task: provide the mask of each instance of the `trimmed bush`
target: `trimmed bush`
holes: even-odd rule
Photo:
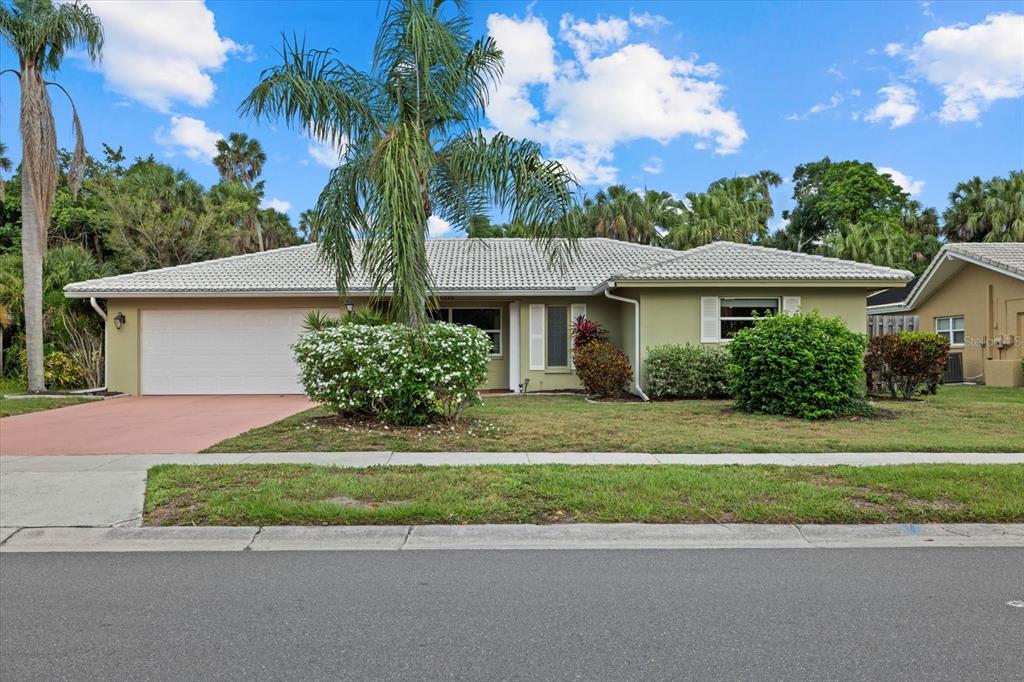
[[[601,397],[617,397],[627,393],[633,374],[628,358],[623,351],[602,340],[595,340],[574,350],[574,359],[577,376],[589,394]]]
[[[645,363],[648,392],[651,398],[660,399],[693,398],[706,399],[730,397],[729,384],[728,351],[722,347],[672,344],[655,346],[649,349]]]
[[[338,324],[307,333],[293,346],[305,392],[312,399],[339,413],[374,416],[396,425],[422,425],[436,418],[458,419],[466,407],[479,402],[476,390],[487,378],[491,341],[487,334],[473,326],[433,323],[420,332],[399,324],[374,325]]]
[[[863,357],[867,342],[864,335],[850,331],[842,320],[823,318],[815,314],[779,314],[757,320],[754,326],[737,332],[729,347],[731,389],[738,408],[749,412],[796,416],[809,419],[833,417],[854,411],[863,400]]]
[[[946,367],[949,349],[948,339],[935,333],[905,331],[875,337],[870,340],[865,362],[868,391],[888,391],[892,398],[911,399],[916,392],[924,386],[932,392],[936,391]]]

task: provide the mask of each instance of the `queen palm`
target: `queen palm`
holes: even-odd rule
[[[229,134],[227,139],[221,139],[216,142],[217,155],[212,159],[222,179],[241,182],[247,190],[258,194],[262,194],[262,183],[256,183],[267,157],[259,142],[242,133],[233,132]],[[247,216],[247,222],[253,225],[259,250],[263,251],[265,247],[261,223],[257,214],[254,212]]]
[[[16,75],[20,84],[20,130],[22,141],[21,175],[22,227],[22,263],[24,283],[24,306],[29,392],[45,391],[43,364],[42,273],[48,231],[58,176],[56,129],[47,86],[54,86],[68,95],[61,85],[45,80],[45,74],[58,71],[67,50],[83,46],[92,62],[99,59],[103,41],[101,22],[87,6],[76,3],[53,4],[52,0],[15,0],[10,7],[0,4],[0,35],[18,57],[20,68],[1,71]],[[68,175],[69,187],[77,195],[85,162],[85,147],[78,115],[72,102],[73,124],[76,142]]]
[[[314,209],[313,226],[320,255],[335,269],[339,290],[343,292],[358,260],[377,295],[389,294],[394,317],[418,327],[424,322],[433,287],[426,254],[427,219],[434,215],[465,231],[471,219],[494,205],[535,238],[576,236],[575,222],[562,219],[572,211],[575,180],[562,164],[542,158],[538,144],[477,130],[492,88],[503,74],[503,54],[490,37],[474,41],[468,32],[472,23],[459,4],[436,0],[400,0],[387,5],[375,45],[371,70],[365,73],[340,61],[331,50],[315,50],[298,43],[284,44],[283,63],[264,72],[261,81],[241,104],[242,112],[259,118],[282,117],[316,138],[344,150],[341,165],[334,170]],[[543,239],[542,245],[555,263],[571,255],[575,240]]]

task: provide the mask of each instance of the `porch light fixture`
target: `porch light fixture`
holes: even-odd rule
[[[354,310],[354,305],[352,300],[353,299],[349,298],[345,300],[345,305],[348,315],[352,314]]]
[[[116,329],[120,330],[126,322],[126,316],[120,311],[114,318],[114,325]]]

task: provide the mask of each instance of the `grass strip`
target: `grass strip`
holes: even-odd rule
[[[1024,522],[1024,465],[900,465],[869,467],[622,465],[411,466],[358,468],[270,464],[262,465],[160,465],[150,469],[145,497],[145,525],[369,525],[495,523],[599,523],[622,522],[663,523],[841,523]]]

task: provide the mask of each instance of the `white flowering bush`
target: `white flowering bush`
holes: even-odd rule
[[[465,408],[479,401],[476,390],[487,378],[491,341],[486,333],[472,326],[436,323],[419,332],[400,324],[375,325],[347,324],[316,330],[303,335],[292,347],[301,370],[301,381],[307,396],[340,414],[359,414],[375,416],[395,425],[419,425],[437,418],[458,419]]]

